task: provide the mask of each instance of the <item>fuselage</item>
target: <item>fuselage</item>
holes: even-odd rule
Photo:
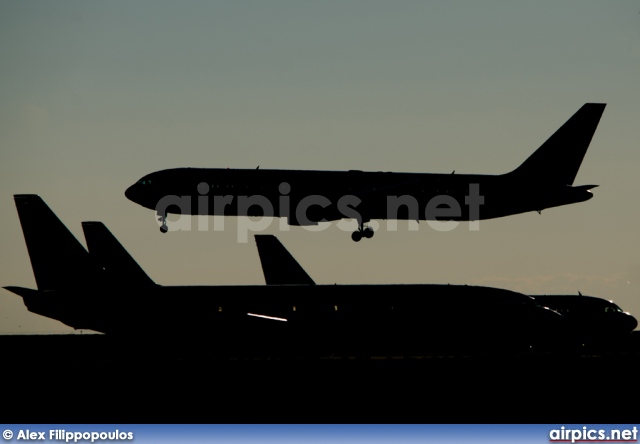
[[[449,344],[494,346],[499,343],[528,347],[531,343],[560,333],[563,327],[563,316],[536,303],[534,299],[516,292],[496,288],[453,285],[313,285],[148,287],[144,288],[84,288],[43,292],[28,290],[20,293],[30,311],[61,321],[74,328],[90,329],[113,336],[203,339],[212,346],[240,350],[260,344],[268,350],[275,346],[298,350],[348,351],[355,350],[419,352],[425,347]]]
[[[126,190],[126,196],[133,201],[160,214],[170,214],[287,217],[290,225],[309,225],[346,218],[368,221],[373,219],[470,221],[500,217],[588,200],[592,197],[591,185],[579,187],[530,181],[517,174],[491,175],[476,175],[344,171],[178,168],[154,172],[142,178]]]

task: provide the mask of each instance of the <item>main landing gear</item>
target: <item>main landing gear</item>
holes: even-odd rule
[[[353,241],[358,242],[364,237],[367,238],[372,238],[374,234],[374,232],[373,228],[369,227],[364,227],[364,224],[361,223],[357,231],[354,231],[351,236]]]

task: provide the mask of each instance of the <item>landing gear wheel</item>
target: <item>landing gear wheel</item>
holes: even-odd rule
[[[351,237],[353,241],[358,242],[364,237],[365,238],[372,238],[374,234],[374,232],[373,228],[364,226],[364,221],[360,219],[359,221],[359,225],[357,230],[353,232]]]
[[[162,214],[159,214],[158,221],[162,222],[161,226],[160,227],[160,231],[163,233],[167,233],[168,231],[168,227],[166,223],[166,215]]]

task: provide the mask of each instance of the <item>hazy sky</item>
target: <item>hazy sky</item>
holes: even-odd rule
[[[640,1],[455,1],[295,0],[215,1],[54,1],[7,0],[0,3],[0,211],[4,219],[0,233],[0,285],[36,286],[12,195],[38,193],[84,245],[81,221],[102,220],[157,284],[264,285],[255,241],[238,242],[238,218],[227,218],[224,232],[190,230],[160,234],[153,213],[124,198],[125,189],[144,175],[159,169],[182,167],[342,170],[497,174],[512,171],[587,101],[608,104],[574,184],[600,184],[588,202],[482,222],[477,232],[463,222],[450,232],[438,231],[423,222],[416,231],[403,221],[394,232],[383,222],[373,238],[356,243],[334,223],[318,233],[299,226],[282,232],[277,219],[263,233],[276,234],[317,283],[445,283],[495,286],[528,293],[578,293],[611,299],[640,319],[640,207]],[[69,332],[70,327],[28,312],[20,298],[0,288],[0,333]]]

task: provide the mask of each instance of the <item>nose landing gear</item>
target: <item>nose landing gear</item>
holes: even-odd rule
[[[166,214],[160,214],[157,220],[162,222],[160,229],[161,233],[167,233],[168,231],[168,227],[166,223]]]

